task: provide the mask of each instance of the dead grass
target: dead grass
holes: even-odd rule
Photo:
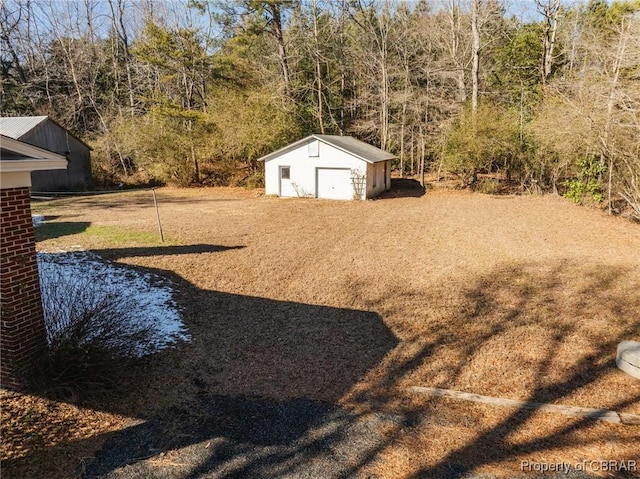
[[[302,397],[335,402],[355,412],[384,409],[414,418],[410,426],[388,430],[388,442],[364,468],[383,477],[443,477],[446,468],[505,476],[520,474],[520,460],[574,463],[581,460],[638,459],[638,428],[410,395],[407,388],[418,385],[456,389],[486,395],[609,409],[640,414],[640,382],[614,368],[615,346],[619,340],[640,338],[640,228],[630,222],[571,204],[558,197],[487,196],[465,192],[434,190],[421,197],[397,197],[365,202],[266,199],[254,191],[227,188],[196,190],[157,190],[163,227],[177,248],[140,245],[140,239],[156,231],[155,214],[149,192],[61,200],[45,204],[52,222],[82,222],[97,227],[132,231],[132,241],[123,234],[121,244],[82,231],[41,241],[37,247],[49,251],[78,245],[123,263],[163,271],[181,284],[181,303],[194,343],[146,362],[139,383],[122,404],[114,404],[107,412],[143,418],[189,400],[203,390],[217,394],[247,394],[279,399]],[[34,453],[40,446],[13,443],[3,447],[3,458]],[[113,423],[92,412],[78,411],[77,422],[96,421],[99,431],[109,431]],[[2,420],[12,438],[20,433],[21,422]],[[72,441],[85,436],[70,434],[59,441]],[[205,250],[191,245],[216,246]],[[10,418],[15,413],[3,407]]]
[[[81,471],[81,464],[90,459],[94,452],[103,442],[105,433],[120,429],[130,422],[130,419],[114,414],[79,407],[71,404],[40,397],[6,391],[1,391],[0,398],[2,409],[0,456],[2,460],[2,477],[37,478],[71,477]]]

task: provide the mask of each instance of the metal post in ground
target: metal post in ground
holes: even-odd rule
[[[161,223],[160,218],[157,201],[156,197],[155,190],[156,189],[152,188],[153,199],[157,218],[158,228],[160,236],[161,242],[164,242],[163,232]]]

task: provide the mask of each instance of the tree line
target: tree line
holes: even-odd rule
[[[1,111],[3,115],[47,114],[94,146],[95,175],[101,181],[155,181],[186,185],[260,184],[262,172],[255,159],[309,133],[349,134],[396,154],[400,174],[417,174],[430,169],[434,174],[455,176],[461,186],[492,190],[497,177],[525,191],[561,193],[575,200],[602,202],[612,213],[627,207],[640,219],[640,0],[593,0],[583,3],[543,0],[532,1],[524,21],[499,0],[183,0],[175,3],[158,0],[5,0],[0,7],[1,63]]]

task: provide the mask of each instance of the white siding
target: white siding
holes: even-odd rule
[[[367,165],[367,198],[372,198],[390,189],[390,173],[391,165],[389,160]],[[386,172],[386,176],[385,173],[385,164],[387,165]]]
[[[318,157],[310,157],[308,144],[304,144],[293,150],[285,153],[275,158],[265,161],[265,195],[280,195],[280,187],[279,166],[290,166],[290,174],[291,182],[295,191],[295,196],[306,197],[317,197],[316,183],[317,173],[317,168],[347,168],[357,175],[365,176],[367,172],[367,163],[345,152],[323,142],[318,141],[319,153]]]

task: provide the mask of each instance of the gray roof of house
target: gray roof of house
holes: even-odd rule
[[[314,139],[316,139],[348,153],[367,162],[372,163],[394,159],[396,156],[362,141],[348,136],[326,135],[316,135],[314,134],[300,140],[262,157],[257,161],[267,161],[279,156],[309,142]]]
[[[47,116],[30,116],[28,117],[0,117],[0,134],[15,139],[19,139],[48,118]]]
[[[52,119],[47,116],[28,116],[24,117],[0,117],[0,134],[15,139],[21,139],[28,133],[41,123],[48,121],[56,125],[62,130],[85,146],[90,150],[93,150],[89,145]]]

